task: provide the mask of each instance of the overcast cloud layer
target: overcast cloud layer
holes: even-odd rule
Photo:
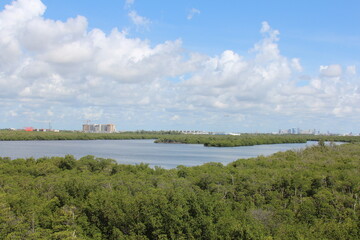
[[[359,77],[355,66],[346,66],[335,63],[328,66],[319,66],[319,74],[315,76],[307,76],[303,71],[300,58],[288,58],[280,53],[278,44],[280,33],[264,21],[260,27],[259,40],[249,51],[249,56],[245,57],[231,50],[224,51],[216,56],[209,56],[185,50],[181,40],[169,40],[153,47],[148,40],[129,38],[126,32],[115,29],[107,36],[101,29],[88,29],[87,19],[81,15],[63,22],[43,18],[46,8],[40,0],[18,0],[7,6],[0,14],[0,113],[2,117],[0,128],[32,126],[37,127],[47,127],[47,122],[51,121],[56,128],[80,129],[83,122],[87,121],[118,124],[118,130],[137,129],[193,129],[217,131],[273,131],[279,128],[297,127],[336,131],[359,131],[360,104]],[[151,21],[138,15],[135,10],[130,10],[129,17],[138,25],[149,25]]]

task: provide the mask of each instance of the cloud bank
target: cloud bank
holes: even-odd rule
[[[114,29],[109,35],[98,29],[88,30],[87,18],[80,16],[69,18],[66,22],[43,18],[47,7],[39,0],[18,0],[7,6],[0,14],[0,96],[0,113],[3,117],[1,124],[9,128],[15,122],[19,127],[40,122],[52,121],[61,128],[81,128],[75,125],[87,120],[119,123],[119,128],[172,129],[194,128],[208,130],[223,130],[231,129],[241,131],[268,128],[272,126],[276,129],[280,124],[302,124],[317,123],[330,128],[346,120],[348,125],[359,126],[356,120],[360,118],[360,103],[359,80],[355,66],[343,66],[338,64],[319,66],[319,74],[303,80],[298,76],[304,75],[300,59],[282,56],[279,49],[279,31],[272,29],[268,22],[263,22],[260,31],[262,38],[249,51],[249,57],[242,56],[232,50],[227,50],[216,56],[209,56],[199,53],[186,51],[181,40],[166,41],[153,47],[149,41],[130,37],[124,32]],[[132,17],[130,12],[129,16],[134,19],[135,24],[143,25],[148,23],[134,12]],[[130,5],[134,1],[127,1]]]

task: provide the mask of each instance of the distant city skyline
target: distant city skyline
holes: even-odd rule
[[[89,133],[108,133],[131,132],[138,132],[145,131],[150,132],[163,131],[176,132],[184,134],[192,134],[196,135],[201,134],[221,134],[230,135],[253,134],[281,134],[279,135],[288,134],[292,134],[299,135],[297,134],[324,135],[333,135],[360,136],[360,132],[349,132],[343,133],[326,131],[322,132],[316,129],[302,129],[298,128],[280,129],[278,131],[254,132],[247,132],[225,131],[208,131],[189,129],[163,129],[157,130],[141,129],[133,130],[127,129],[117,130],[116,125],[112,124],[91,124],[87,123],[82,125],[81,129],[64,129],[42,128],[27,127],[19,128],[0,128],[0,130],[26,131],[50,132],[71,131],[75,131]]]
[[[50,125],[55,129],[79,130],[84,123],[114,123],[118,130],[192,130],[216,132],[276,132],[281,129],[301,128],[343,134],[360,132],[360,77],[358,71],[360,64],[360,13],[360,1],[354,0],[334,1],[275,1],[256,0],[248,2],[230,0],[225,3],[216,1],[172,1],[118,0],[101,1],[5,0],[0,3],[0,128],[18,128],[31,127],[45,129]]]

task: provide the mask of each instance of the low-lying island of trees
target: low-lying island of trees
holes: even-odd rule
[[[179,134],[177,135],[162,135],[158,137],[155,141],[157,143],[171,143],[194,144],[202,144],[208,147],[226,147],[249,146],[268,144],[298,143],[305,143],[308,141],[316,141],[343,142],[360,142],[360,136],[337,136],[315,135],[300,135],[288,134],[284,135],[266,134],[243,134],[235,136],[231,135],[195,135]]]
[[[318,145],[297,151],[280,152],[270,156],[238,160],[226,166],[218,163],[209,163],[195,167],[179,166],[175,169],[150,168],[147,164],[133,165],[118,164],[112,160],[87,156],[77,160],[72,156],[32,159],[16,159],[0,158],[0,239],[249,239],[360,239],[360,144],[345,144],[325,146]]]
[[[208,147],[226,147],[249,146],[264,144],[298,143],[305,143],[308,141],[321,141],[344,142],[360,142],[360,136],[337,136],[317,135],[287,134],[283,135],[269,134],[243,134],[235,136],[231,135],[219,135],[205,134],[201,135],[185,134],[174,131],[140,131],[132,132],[110,133],[91,133],[63,131],[64,132],[36,132],[16,131],[0,130],[0,141],[9,141],[48,140],[120,140],[143,139],[155,139],[155,143],[198,144],[202,144]]]

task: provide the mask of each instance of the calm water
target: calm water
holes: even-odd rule
[[[286,144],[264,145],[224,148],[218,148],[204,147],[203,145],[183,144],[156,144],[151,140],[90,140],[88,141],[0,141],[0,156],[4,157],[19,158],[25,158],[32,157],[37,158],[47,156],[63,156],[67,154],[73,155],[78,158],[88,155],[93,155],[97,157],[108,158],[114,159],[120,163],[130,164],[147,163],[151,166],[160,166],[164,168],[174,168],[179,165],[191,166],[200,165],[209,162],[219,162],[227,164],[240,158],[249,158],[261,155],[269,155],[276,152],[303,148],[310,145],[316,144],[316,142],[309,142],[305,144]]]

